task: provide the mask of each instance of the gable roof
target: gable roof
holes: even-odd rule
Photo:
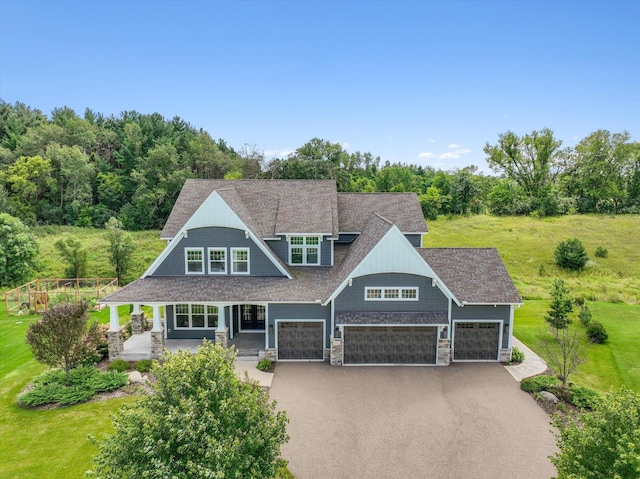
[[[511,279],[496,249],[492,248],[416,248],[420,254],[452,292],[455,297],[463,304],[522,304],[522,300]]]
[[[338,211],[335,180],[211,180],[187,179],[179,195],[161,234],[161,238],[170,239],[174,237],[211,193],[216,190],[248,227],[260,238],[273,238],[278,233],[317,233],[338,236]]]
[[[371,213],[377,213],[383,217],[392,219],[396,226],[404,233],[427,233],[428,229],[416,193],[338,193],[338,215],[340,232],[353,233],[358,233],[362,231],[369,219]]]

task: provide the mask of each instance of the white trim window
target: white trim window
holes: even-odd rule
[[[227,274],[226,248],[208,248],[209,274]]]
[[[185,274],[204,274],[204,248],[185,248]]]
[[[175,321],[175,329],[213,329],[217,327],[218,321],[218,307],[209,305],[197,304],[176,304],[174,309]]]
[[[250,260],[249,248],[231,248],[231,274],[250,274],[250,266],[249,258]]]
[[[365,287],[365,295],[364,297],[365,301],[418,301],[418,287]]]
[[[296,265],[320,265],[320,236],[291,236],[288,238],[289,244],[289,264]]]

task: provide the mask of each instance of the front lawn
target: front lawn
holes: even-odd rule
[[[587,302],[594,319],[603,323],[609,335],[608,341],[604,344],[595,344],[591,346],[586,362],[569,378],[576,383],[606,392],[611,386],[619,387],[623,385],[632,390],[640,390],[640,306],[621,303]],[[539,300],[527,300],[524,305],[515,312],[515,336],[536,352],[540,353],[538,343],[541,332],[545,325],[544,316],[549,307],[549,301]],[[583,327],[575,317],[575,310],[573,327]]]
[[[98,437],[111,430],[110,416],[123,402],[132,401],[131,397],[88,403],[70,407],[50,410],[32,410],[21,408],[16,402],[18,394],[33,379],[47,368],[35,361],[29,348],[24,342],[28,325],[35,320],[36,316],[6,316],[3,301],[0,307],[0,421],[0,477],[8,479],[23,479],[40,477],[54,479],[80,478],[91,466],[95,448],[87,439],[88,433]]]

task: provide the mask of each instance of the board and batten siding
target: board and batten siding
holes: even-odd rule
[[[459,307],[454,303],[452,303],[452,320],[456,321],[463,320],[477,321],[488,320],[500,320],[504,322],[503,325],[509,325],[510,334],[512,327],[510,324],[510,305],[467,305],[463,307]],[[508,348],[508,334],[503,334],[502,348]]]
[[[221,227],[208,227],[189,230],[187,238],[182,238],[176,246],[162,263],[158,267],[152,276],[180,276],[185,274],[185,248],[200,247],[204,248],[205,262],[205,271],[208,271],[207,256],[207,248],[214,247],[227,248],[227,274],[230,275],[231,248],[250,248],[250,276],[282,276],[281,272],[252,239],[246,238],[244,230]]]
[[[411,274],[393,273],[378,274],[362,276],[352,279],[352,286],[346,286],[335,300],[335,311],[446,311],[448,307],[448,298],[436,287],[432,286],[431,278]],[[365,287],[418,287],[418,300],[392,300],[388,301],[382,300],[365,300]]]
[[[275,348],[275,342],[276,320],[300,320],[311,319],[316,320],[321,319],[325,319],[325,345],[330,344],[329,339],[331,331],[331,307],[318,304],[310,304],[298,303],[294,304],[280,303],[270,303],[267,308],[268,314],[268,325],[273,327],[274,334],[269,335],[269,348]]]

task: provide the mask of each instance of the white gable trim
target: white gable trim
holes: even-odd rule
[[[399,229],[394,224],[389,230],[345,279],[323,304],[324,305],[335,299],[350,282],[353,278],[368,275],[386,273],[403,273],[434,278],[434,286],[438,287],[446,297],[451,299],[458,305],[462,305],[453,294]]]
[[[142,276],[143,278],[153,274],[175,248],[182,238],[187,236],[188,230],[206,227],[223,227],[244,230],[246,234],[272,262],[282,274],[291,279],[289,272],[273,257],[273,255],[264,244],[244,223],[215,190],[209,196],[198,208],[174,237]]]

